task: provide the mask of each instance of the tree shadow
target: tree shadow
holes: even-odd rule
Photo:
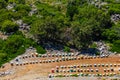
[[[98,49],[94,48],[87,48],[89,49],[85,49],[81,50],[81,54],[92,56],[98,55],[96,54],[100,51]]]

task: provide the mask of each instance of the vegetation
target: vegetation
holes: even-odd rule
[[[77,74],[73,74],[70,76],[74,77],[78,77],[78,75]]]
[[[2,31],[7,33],[16,32],[18,29],[18,25],[13,22],[9,20],[5,20],[2,25],[1,30]]]
[[[37,43],[30,39],[26,38],[22,35],[18,34],[20,35],[16,34],[15,34],[10,36],[9,36],[7,40],[4,41],[0,39],[0,61],[1,59],[0,67],[1,65],[1,64],[14,58],[19,55],[24,53],[26,49],[30,47],[31,46],[35,47],[36,48],[38,53],[43,54],[45,53],[45,51],[41,46],[37,45]]]
[[[70,48],[66,46],[64,46],[64,52],[70,52]]]
[[[96,48],[98,46],[94,43],[93,42],[90,46],[90,48]]]
[[[120,53],[120,40],[115,40],[117,41],[114,41],[112,46],[110,47],[112,47],[111,50],[111,51],[115,52]]]
[[[0,0],[0,31],[5,32],[3,33],[12,34],[5,40],[0,39],[0,65],[8,61],[25,52],[26,48],[32,46],[36,48],[38,53],[42,53],[41,54],[45,53],[45,50],[39,45],[42,45],[44,41],[45,42],[52,42],[59,43],[64,45],[64,51],[70,52],[69,51],[69,47],[73,47],[79,50],[88,48],[91,44],[92,49],[93,48],[97,47],[94,43],[92,46],[92,42],[98,40],[103,40],[112,44],[111,49],[114,52],[120,52],[120,45],[119,47],[120,41],[120,21],[117,21],[117,23],[112,22],[111,19],[111,15],[118,14],[120,14],[120,7],[119,3],[115,0],[101,0],[108,3],[104,5],[99,8],[86,0],[36,0],[27,0]],[[35,37],[33,39],[26,37],[24,33],[19,32],[19,27],[15,22],[15,21],[20,19],[24,21],[23,22],[31,26],[30,31],[28,31],[28,34],[30,34]],[[29,13],[33,8],[31,7],[34,3],[35,7],[37,10],[34,14],[30,16]],[[9,4],[13,5],[13,9],[8,9],[6,8]],[[38,40],[39,44],[35,41]]]
[[[55,77],[65,77],[62,75],[58,75]]]

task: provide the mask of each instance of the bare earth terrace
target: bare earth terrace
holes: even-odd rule
[[[77,55],[73,54],[69,55],[64,54],[62,55],[53,55],[49,54],[43,55],[39,55],[35,53],[31,54],[23,55],[17,57],[16,59],[10,62],[3,65],[5,66],[1,67],[0,72],[1,76],[0,77],[1,80],[43,80],[48,79],[49,76],[51,78],[56,77],[53,79],[56,79],[61,76],[64,77],[72,77],[74,75],[83,76],[80,78],[87,76],[87,77],[92,76],[90,77],[94,76],[105,77],[116,76],[120,74],[120,56],[116,55],[112,56],[108,56],[100,57],[99,56],[95,57],[89,56]]]

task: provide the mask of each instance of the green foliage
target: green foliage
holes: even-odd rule
[[[105,30],[102,35],[103,35],[104,39],[109,41],[110,42],[114,42],[115,40],[119,40],[120,38],[120,23],[119,23],[115,25],[114,24],[112,28],[108,29]]]
[[[65,77],[62,75],[58,75],[55,77]]]
[[[6,62],[8,58],[6,53],[1,53],[0,51],[0,66],[2,66],[2,64]]]
[[[9,3],[14,3],[18,2],[18,0],[8,0]]]
[[[96,43],[92,43],[89,48],[93,49],[93,51],[96,55],[100,55],[100,53],[97,49],[97,44]]]
[[[31,10],[30,6],[29,6],[25,4],[18,4],[15,8],[16,11],[24,10],[28,12]]]
[[[107,39],[108,40],[111,42],[112,42],[118,39],[119,38],[118,33],[114,30],[112,29],[108,29],[104,31],[106,32],[103,33],[103,37],[104,35]]]
[[[4,42],[1,38],[0,41],[0,51],[2,47]]]
[[[78,75],[76,74],[74,74],[70,76],[74,77],[78,77]]]
[[[37,45],[36,47],[35,45],[35,47],[37,51],[37,53],[41,54],[45,54],[46,52],[42,47]]]
[[[19,32],[17,32],[17,33],[9,37],[8,38],[6,41],[0,40],[0,48],[1,46],[0,51],[0,61],[2,58],[3,62],[0,63],[0,65],[14,58],[19,55],[23,54],[27,48],[30,48],[28,47],[32,46],[36,48],[38,53],[43,54],[46,52],[40,45],[36,45],[38,44],[32,40],[28,38],[26,38]],[[5,61],[4,59],[5,57]]]
[[[38,53],[43,54],[46,52],[42,47],[33,40],[25,37],[18,30],[18,25],[17,25],[12,21],[22,19],[23,21],[24,22],[31,26],[31,30],[30,31],[33,36],[42,43],[43,42],[52,41],[50,42],[61,43],[65,45],[64,51],[65,51],[69,52],[70,48],[68,47],[74,47],[78,49],[81,49],[88,48],[93,41],[102,39],[108,42],[111,42],[112,45],[111,48],[112,51],[120,52],[119,46],[120,32],[120,25],[118,21],[117,24],[115,24],[111,23],[110,16],[113,14],[119,14],[120,12],[120,7],[119,3],[115,0],[101,0],[109,3],[106,5],[102,6],[103,8],[99,9],[93,5],[92,4],[88,4],[88,0],[58,0],[60,1],[54,0],[46,0],[36,1],[28,0],[28,2],[25,0],[0,0],[0,31],[6,32],[9,33],[13,32],[14,34],[10,36],[7,40],[3,41],[4,40],[0,40],[0,61],[3,60],[0,64],[1,64],[14,58],[18,55],[19,55],[25,52],[26,48],[32,46],[36,48]],[[37,13],[32,16],[28,15],[31,10],[31,8],[29,4],[34,3],[34,1],[37,9]],[[16,3],[16,7],[11,10],[6,10],[6,6],[11,3]],[[96,46],[97,45],[93,44],[92,43],[91,48],[95,48]],[[99,53],[95,53],[98,54],[99,56]],[[105,10],[103,10],[104,7]],[[3,59],[5,58],[6,60]]]
[[[47,17],[47,19],[45,20],[38,20],[34,22],[32,26],[31,31],[33,34],[38,36],[40,40],[41,39],[42,40],[43,39],[50,40],[54,40],[58,37],[59,33],[59,24],[58,26],[59,22],[58,24],[57,21],[53,19],[50,18],[52,17]]]
[[[7,4],[5,0],[0,0],[0,9],[5,8]]]
[[[23,17],[24,16],[28,16],[29,11],[31,10],[30,6],[23,4],[18,4],[13,10],[15,9],[15,11],[4,9],[5,8],[0,9],[0,22],[6,20],[17,19],[17,20]]]
[[[1,55],[0,59],[1,63],[0,64],[1,65],[6,62],[16,57],[16,56],[24,53],[26,48],[22,48],[22,47],[24,40],[23,36],[17,35],[13,35],[11,36],[5,41],[0,40],[0,43],[3,43],[1,44],[0,45],[1,49],[0,47],[0,57]]]
[[[47,5],[49,4],[40,3],[38,4],[36,4],[38,9],[38,14],[44,17],[51,16],[53,17],[57,15],[61,15],[61,13],[57,10],[58,9],[52,6]]]
[[[117,3],[120,3],[120,1],[118,0],[104,0],[104,2],[106,2],[110,4],[111,3],[115,3],[113,4]]]
[[[77,9],[77,4],[75,0],[71,0],[68,2],[66,15],[71,18],[69,19],[72,20],[72,19],[74,15],[74,14],[78,12]]]
[[[66,52],[70,52],[70,48],[66,46],[64,46],[64,51]]]
[[[14,3],[21,4],[25,4],[25,0],[8,0],[8,3]]]
[[[96,48],[98,46],[94,43],[93,42],[90,46],[90,48]]]
[[[114,41],[112,46],[111,47],[111,51],[115,52],[120,53],[120,40],[115,40],[117,41]]]
[[[118,2],[118,4],[114,4],[110,3],[112,4],[106,5],[109,6],[109,11],[108,9],[109,13],[110,14],[112,14],[110,15],[115,14],[120,14],[120,6]]]
[[[4,52],[7,53],[11,54],[15,54],[17,51],[22,45],[24,41],[24,40],[23,36],[16,35],[12,35],[14,36],[11,36],[6,40],[4,44],[5,44],[3,47]]]
[[[0,22],[4,21],[5,20],[9,20],[13,17],[11,16],[15,14],[14,13],[10,11],[8,11],[5,9],[0,9]]]
[[[2,30],[4,32],[10,33],[11,32],[16,32],[18,29],[18,25],[13,22],[9,20],[5,20],[2,25],[1,31]]]
[[[39,19],[37,17],[33,15],[34,16],[27,16],[23,17],[23,22],[27,23],[29,25],[35,23],[33,22]]]
[[[32,26],[31,30],[32,34],[36,36],[40,41],[44,40],[45,41],[56,41],[62,43],[63,43],[68,46],[73,46],[79,49],[83,48],[87,48],[93,39],[94,40],[98,40],[102,37],[101,35],[104,30],[110,28],[112,25],[110,19],[110,15],[107,13],[97,8],[92,5],[87,5],[87,1],[79,0],[71,0],[69,1],[68,1],[66,13],[65,18],[64,16],[61,12],[52,6],[51,6],[47,4],[40,3],[36,3],[38,10],[38,14],[43,17],[39,18],[41,19],[37,19],[33,22],[32,23],[29,19],[28,22],[33,25]]]
[[[114,80],[118,80],[117,77],[116,79],[112,79]]]
[[[100,52],[97,52],[94,54],[99,55],[100,55]]]

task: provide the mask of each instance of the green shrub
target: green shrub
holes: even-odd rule
[[[37,51],[37,53],[41,54],[45,54],[46,52],[41,46],[37,46],[35,47]]]
[[[76,74],[74,74],[70,76],[74,77],[78,77],[78,75]]]
[[[8,38],[6,41],[0,40],[0,44],[1,42],[0,47],[0,65],[2,65],[2,64],[11,60],[19,55],[23,54],[26,50],[28,48],[31,46],[35,47],[36,48],[38,53],[40,54],[44,54],[46,51],[39,45],[33,40],[28,38],[26,38],[18,31],[17,33],[10,36]]]
[[[5,20],[2,25],[1,31],[2,30],[4,32],[10,33],[11,32],[16,32],[18,29],[18,25],[13,22],[9,20]]]
[[[55,77],[65,77],[62,75],[58,75]]]
[[[28,11],[28,13],[31,9],[29,5],[23,4],[18,4],[15,8],[16,11],[23,10]]]
[[[8,58],[6,53],[0,53],[0,66],[2,66],[2,64],[6,62]]]
[[[64,46],[64,52],[70,52],[70,48],[66,46]]]
[[[97,48],[97,45],[94,43],[93,42],[90,46],[90,48]]]
[[[111,47],[111,51],[115,52],[120,53],[120,40],[115,40],[117,41],[114,41],[112,46]]]

